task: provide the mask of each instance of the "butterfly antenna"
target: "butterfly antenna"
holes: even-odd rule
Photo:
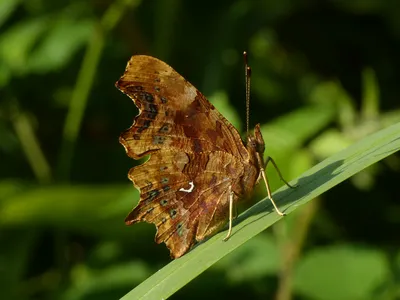
[[[251,69],[248,65],[248,61],[247,52],[245,51],[244,50],[243,54],[245,66],[245,82],[246,102],[246,130],[247,138],[249,135],[249,124],[250,106],[250,85],[251,73]]]

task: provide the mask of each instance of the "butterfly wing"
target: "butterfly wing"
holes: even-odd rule
[[[231,155],[223,152],[201,153],[188,154],[183,152],[156,151],[146,163],[131,169],[129,177],[141,192],[139,203],[125,220],[128,225],[141,221],[145,221],[157,225],[156,243],[165,242],[174,258],[179,257],[185,253],[196,241],[200,241],[217,231],[226,223],[227,215],[229,208],[229,192],[234,178],[241,176],[244,170],[242,164]],[[227,167],[221,169],[221,164]]]
[[[116,84],[117,88],[130,97],[139,109],[139,114],[135,119],[133,125],[121,135],[120,140],[130,157],[137,159],[156,150],[178,150],[188,152],[225,151],[237,157],[242,157],[245,161],[249,156],[238,132],[215,108],[198,90],[167,64],[153,57],[141,55],[131,57],[123,75]]]
[[[132,99],[139,109],[139,113],[131,127],[121,135],[120,140],[129,156],[135,159],[151,154],[150,159],[145,163],[130,170],[129,177],[140,191],[140,202],[125,219],[127,225],[142,221],[153,223],[157,226],[156,243],[165,242],[173,257],[180,257],[195,243],[216,232],[225,224],[228,216],[230,191],[232,186],[238,186],[238,180],[248,169],[249,154],[242,141],[238,132],[199,91],[169,66],[156,58],[145,56],[133,56],[129,62],[124,74],[115,85]]]

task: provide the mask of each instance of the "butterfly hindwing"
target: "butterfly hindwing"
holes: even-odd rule
[[[189,249],[195,241],[200,241],[220,228],[225,224],[229,205],[229,188],[237,177],[243,173],[243,167],[232,155],[221,152],[186,154],[182,152],[165,152],[159,151],[152,154],[147,162],[130,170],[129,176],[140,191],[140,202],[126,218],[127,224],[143,221],[156,224],[157,228],[156,243],[165,242],[170,250],[172,256],[178,257]],[[221,164],[226,168],[221,168]]]

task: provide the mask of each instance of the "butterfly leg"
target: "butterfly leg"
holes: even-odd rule
[[[281,212],[275,203],[272,197],[270,189],[268,180],[264,169],[261,169],[261,174],[265,183],[267,190],[268,196],[271,202],[274,207],[277,214],[281,216],[284,216],[285,214]]]
[[[269,184],[268,179],[265,172],[265,169],[270,161],[271,161],[277,172],[281,180],[283,180],[285,184],[291,188],[295,188],[292,186],[285,180],[283,178],[280,171],[275,162],[272,158],[268,156],[264,164],[264,168],[261,168],[260,172],[265,183],[267,190],[268,196],[276,211],[278,215],[282,216],[286,215],[285,214],[281,212],[275,203],[272,197]]]
[[[231,234],[232,230],[233,211],[233,204],[234,206],[233,199],[233,193],[230,185],[229,190],[229,198],[229,227],[228,232],[226,236],[223,240],[226,241],[228,240]]]
[[[268,156],[266,159],[264,164],[265,168],[266,168],[269,162],[271,162],[276,170],[281,180],[290,188],[294,188],[297,186],[293,186],[288,183],[283,177],[277,165],[273,159],[272,157]]]
[[[269,184],[267,177],[265,173],[265,169],[270,161],[272,161],[271,162],[275,168],[280,178],[287,186],[291,188],[295,188],[295,186],[291,186],[282,176],[280,171],[272,157],[268,156],[264,164],[264,168],[261,169],[261,174],[265,183],[267,190],[268,196],[275,209],[275,210],[280,216],[284,216],[285,214],[281,212],[275,203],[272,197],[270,189]]]

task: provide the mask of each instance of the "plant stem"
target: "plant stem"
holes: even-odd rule
[[[98,64],[100,60],[101,54],[104,47],[106,34],[114,28],[121,18],[124,12],[126,12],[128,6],[137,6],[141,0],[121,0],[113,2],[104,14],[101,20],[94,26],[92,35],[88,44],[73,92],[64,126],[60,153],[57,171],[58,178],[63,180],[68,181],[70,176],[72,162],[77,140],[90,93],[94,80]]]
[[[19,111],[18,106],[19,105],[15,105],[13,115],[12,122],[16,133],[18,137],[26,157],[38,181],[43,184],[48,184],[51,180],[51,169],[42,150],[38,139],[33,129],[33,126],[29,117],[26,113]]]
[[[276,296],[276,300],[288,300],[292,299],[293,272],[295,264],[298,259],[310,225],[318,206],[318,199],[315,200],[306,205],[299,213],[296,218],[292,233],[290,235],[290,239],[284,243],[283,252],[283,263],[279,277],[279,281]]]

